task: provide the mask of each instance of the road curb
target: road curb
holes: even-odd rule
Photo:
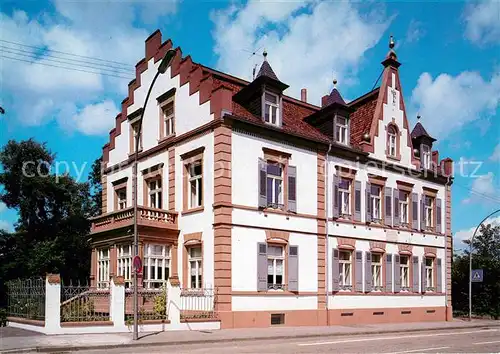
[[[291,339],[326,338],[348,336],[374,335],[379,334],[415,333],[429,331],[442,331],[462,329],[486,329],[500,327],[500,325],[492,324],[484,325],[466,326],[457,326],[442,328],[424,328],[397,330],[383,330],[363,331],[351,333],[329,333],[297,335],[264,336],[246,337],[240,337],[217,339],[205,339],[196,341],[188,340],[153,342],[146,343],[141,341],[121,344],[111,344],[88,346],[39,346],[32,348],[12,349],[0,352],[1,354],[20,353],[30,353],[34,352],[45,353],[50,353],[73,352],[85,350],[103,350],[123,348],[172,346],[179,345],[200,344],[221,343],[242,342],[258,340],[280,340]]]

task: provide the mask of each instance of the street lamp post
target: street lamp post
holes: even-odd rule
[[[133,166],[132,170],[133,198],[134,214],[133,218],[134,230],[134,255],[136,258],[139,254],[138,243],[138,235],[137,214],[138,210],[137,205],[138,202],[137,197],[137,177],[139,145],[143,119],[147,103],[153,87],[159,75],[165,73],[176,53],[174,49],[169,49],[165,54],[151,83],[146,96],[140,118],[138,124],[138,130],[135,139],[135,146]],[[133,285],[134,289],[133,296],[133,300],[134,308],[133,312],[134,316],[133,323],[133,340],[138,340],[138,270],[134,268]]]
[[[476,233],[481,225],[489,218],[493,215],[499,212],[500,212],[500,208],[487,216],[479,223],[474,232],[470,240],[469,249],[469,321],[473,320],[472,319],[472,253],[473,241],[476,234]]]

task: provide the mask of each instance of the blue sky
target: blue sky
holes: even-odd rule
[[[84,179],[91,164],[100,154],[126,92],[128,79],[133,77],[133,67],[144,55],[144,39],[157,28],[195,61],[249,79],[254,64],[262,62],[260,54],[252,56],[250,52],[268,49],[270,62],[280,78],[291,86],[287,93],[297,98],[302,87],[307,87],[310,102],[318,104],[321,96],[329,92],[334,76],[339,82],[338,87],[346,99],[352,100],[372,88],[382,69],[380,63],[386,54],[389,34],[394,34],[397,43],[396,50],[402,65],[400,70],[408,117],[413,124],[418,111],[427,130],[438,139],[437,145],[441,158],[449,156],[457,162],[466,161],[462,174],[457,174],[453,189],[453,229],[459,239],[466,238],[483,216],[500,207],[500,3],[495,1],[474,3],[452,2],[433,3],[407,2],[239,2],[179,0],[163,1],[154,0],[117,2],[95,1],[84,2],[64,1],[3,1],[0,10],[0,104],[6,111],[0,122],[0,145],[11,139],[33,138],[46,142],[59,159],[84,169]],[[95,74],[23,62],[11,58],[62,65],[43,56],[44,51],[36,48],[55,50],[51,59],[78,59],[93,63]],[[0,204],[0,227],[10,229],[17,215]],[[119,66],[109,61],[128,64],[118,71],[102,65]],[[106,60],[106,62],[72,56],[65,53]],[[124,79],[100,74],[111,71]]]

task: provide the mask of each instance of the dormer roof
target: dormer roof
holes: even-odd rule
[[[339,91],[334,87],[329,95],[326,100],[326,104],[327,106],[335,103],[341,105],[346,106],[346,104]]]
[[[277,77],[268,61],[266,60],[264,60],[256,77],[256,79],[262,76],[268,77],[274,80],[279,81],[278,77]]]
[[[414,139],[418,139],[423,137],[427,137],[428,138],[432,141],[435,141],[436,139],[430,136],[426,130],[420,122],[418,121],[413,129],[411,133],[411,138]]]

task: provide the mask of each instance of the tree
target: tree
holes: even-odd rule
[[[102,157],[95,160],[91,168],[89,175],[89,180],[91,195],[91,215],[94,216],[100,215],[102,212],[102,186],[101,182],[102,168]]]
[[[490,316],[496,319],[500,318],[500,226],[489,225],[481,225],[479,232],[474,239],[473,246],[472,269],[483,269],[484,275],[483,283],[473,283],[472,286],[473,305],[472,309],[474,314],[484,316]],[[460,313],[465,313],[468,311],[469,273],[469,251],[467,250],[462,254],[456,255],[453,263],[452,272],[452,297],[454,310]],[[470,245],[469,241],[465,241],[466,245]]]

